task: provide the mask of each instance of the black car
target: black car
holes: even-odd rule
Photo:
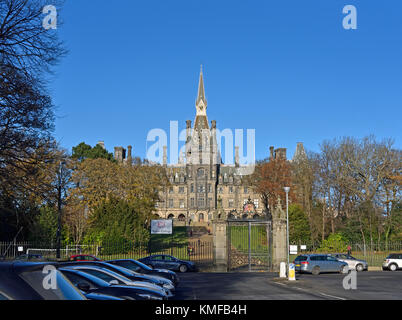
[[[89,273],[78,270],[66,268],[60,268],[59,270],[80,290],[90,299],[103,300],[105,295],[112,296],[122,299],[129,300],[166,300],[167,296],[157,291],[148,288],[123,285],[117,285],[111,284]]]
[[[162,277],[153,275],[146,275],[135,272],[125,268],[118,265],[111,264],[103,261],[82,261],[78,262],[70,262],[62,263],[58,264],[65,267],[77,265],[94,265],[102,267],[110,270],[127,278],[132,281],[137,281],[148,282],[159,286],[169,291],[173,294],[175,287],[172,281]]]
[[[51,263],[27,262],[17,261],[19,262],[0,262],[0,300],[86,300],[85,296],[75,287],[65,277],[61,272],[57,270],[56,265]],[[50,287],[46,289],[43,284],[51,274],[43,272],[46,266],[51,268],[54,267],[54,279],[56,284],[55,288]]]
[[[131,259],[118,259],[116,260],[110,260],[105,262],[112,264],[128,269],[132,271],[148,275],[154,275],[162,277],[171,280],[176,287],[179,283],[179,279],[176,273],[170,270],[164,269],[154,269],[143,263],[139,261]]]
[[[172,256],[168,255],[160,254],[153,255],[143,258],[139,259],[139,261],[154,268],[162,268],[171,270],[176,271],[184,272],[191,271],[197,271],[195,263],[191,261],[181,260]]]

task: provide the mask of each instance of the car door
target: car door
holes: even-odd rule
[[[154,268],[163,268],[164,262],[163,256],[161,255],[156,255],[152,257],[151,256],[150,263]]]
[[[340,268],[341,263],[336,258],[331,256],[327,256],[326,259],[327,260],[326,262],[327,272],[338,272]]]
[[[164,268],[168,269],[173,270],[178,268],[179,264],[175,258],[167,255],[165,255],[164,258]]]
[[[327,256],[323,255],[319,255],[318,257],[317,255],[317,261],[316,261],[318,266],[320,267],[320,271],[323,272],[327,272],[328,270]]]
[[[354,269],[356,264],[356,261],[355,261],[348,256],[349,255],[344,254],[340,254],[335,256],[339,261],[342,261],[348,264],[349,268]]]

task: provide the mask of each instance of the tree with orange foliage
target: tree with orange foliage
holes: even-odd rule
[[[279,158],[280,159],[267,159],[257,162],[255,170],[251,178],[250,183],[261,196],[264,205],[271,213],[277,204],[278,197],[284,202],[286,198],[286,194],[284,190],[285,186],[291,187],[289,194],[289,199],[291,202],[295,198],[292,186],[292,176],[291,165],[287,160]]]

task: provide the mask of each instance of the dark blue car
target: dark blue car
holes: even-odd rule
[[[154,268],[166,269],[176,271],[184,272],[193,271],[197,271],[195,263],[190,261],[182,260],[169,255],[157,254],[158,255],[153,255],[143,258],[139,259],[139,261]]]

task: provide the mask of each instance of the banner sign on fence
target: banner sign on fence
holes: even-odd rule
[[[168,219],[166,220],[151,220],[151,234],[172,234],[172,229],[173,223],[172,225],[173,220],[172,219]]]
[[[290,254],[297,254],[298,252],[298,246],[296,245],[290,245]]]
[[[301,249],[300,247],[301,250],[306,250],[307,248],[307,246],[305,245],[301,245]]]

